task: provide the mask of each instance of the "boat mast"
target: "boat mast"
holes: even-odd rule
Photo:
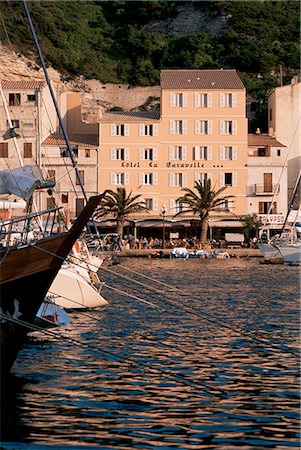
[[[71,159],[73,167],[74,167],[78,181],[80,185],[86,204],[88,200],[76,162],[74,157],[74,153],[64,124],[61,115],[57,102],[50,80],[41,50],[38,41],[33,25],[29,11],[27,7],[26,0],[22,0],[31,31],[34,41],[42,66],[50,92],[56,111],[64,138],[66,142],[67,150]]]

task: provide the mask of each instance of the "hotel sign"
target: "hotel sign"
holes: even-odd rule
[[[271,214],[267,215],[259,215],[259,218],[262,223],[267,224],[276,225],[280,225],[284,224],[285,217],[281,214]]]
[[[191,163],[174,163],[169,161],[167,162],[166,163],[166,167],[169,168],[203,168],[205,164],[201,164],[199,161],[195,161]],[[121,167],[126,168],[140,168],[140,162],[124,162],[124,160],[121,164]],[[151,161],[151,162],[148,163],[148,167],[153,168],[157,168],[158,164]]]

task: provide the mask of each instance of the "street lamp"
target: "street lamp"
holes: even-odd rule
[[[164,203],[160,211],[162,215],[162,233],[162,249],[166,248],[165,247],[165,221],[166,207]]]

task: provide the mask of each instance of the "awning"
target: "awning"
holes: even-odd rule
[[[216,228],[242,228],[246,226],[240,221],[238,220],[224,220],[226,221],[216,220],[216,222],[213,218],[213,220],[209,220],[209,227]]]
[[[140,221],[135,223],[136,228],[170,228],[177,229],[190,227],[190,223],[188,222],[176,222],[165,220],[156,220],[143,220],[145,221]]]

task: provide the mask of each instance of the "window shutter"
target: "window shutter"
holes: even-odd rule
[[[207,178],[209,181],[210,179],[212,183],[212,173],[207,173]]]
[[[182,160],[186,160],[187,158],[187,148],[186,146],[182,146]]]
[[[124,158],[125,160],[129,160],[129,150],[130,149],[126,148],[124,150]]]
[[[187,134],[187,120],[183,120],[182,123],[183,127],[182,128],[182,134]]]
[[[201,134],[200,131],[200,122],[201,121],[197,120],[195,122],[195,134]]]
[[[233,173],[232,174],[232,186],[237,186],[237,173],[235,172]]]
[[[213,94],[209,93],[207,95],[207,105],[208,107],[212,107],[212,95]]]
[[[212,148],[213,147],[209,146],[207,148],[207,160],[212,160]]]
[[[224,159],[224,146],[220,146],[220,160],[223,161]]]
[[[127,124],[124,125],[124,130],[125,136],[129,136],[129,125]]]
[[[169,149],[169,158],[170,160],[174,160],[175,158],[175,150],[174,146],[170,146]]]
[[[116,136],[116,126],[115,124],[111,124],[110,127],[110,132],[111,136]]]
[[[170,187],[174,187],[175,185],[175,178],[173,173],[170,173],[169,176],[169,183]]]
[[[195,183],[196,181],[200,181],[201,177],[201,174],[199,173],[195,173],[194,175],[194,179]]]
[[[153,124],[153,136],[158,136],[158,125],[157,124]]]
[[[194,157],[195,155],[194,159],[198,161],[199,160],[201,159],[201,154],[199,145],[198,147],[197,145],[194,149],[195,154]]]
[[[111,185],[116,185],[116,174],[115,173],[111,173],[111,178],[110,176],[111,180]]]
[[[170,93],[170,107],[174,107],[175,105],[175,99],[176,97],[174,93]]]
[[[144,185],[144,173],[140,172],[139,175],[139,185]]]
[[[221,135],[225,134],[225,123],[222,119],[220,122],[220,133]]]
[[[224,173],[220,173],[220,185],[221,187],[225,186],[225,178],[224,180],[225,176],[224,178]]]
[[[158,185],[158,174],[157,173],[153,173],[153,185]]]
[[[143,124],[139,124],[139,136],[144,136],[144,130],[145,132],[144,128],[144,125]]]
[[[139,160],[144,160],[145,155],[144,152],[144,148],[139,148]]]
[[[130,174],[126,173],[124,175],[124,183],[125,185],[129,185],[129,175]]]
[[[158,149],[157,148],[153,148],[153,160],[158,160]]]
[[[187,175],[188,174],[184,173],[182,175],[182,186],[185,187],[187,186]]]
[[[225,107],[225,94],[220,94],[220,107]]]
[[[212,120],[208,120],[208,134],[212,134]]]
[[[236,107],[237,105],[237,95],[238,94],[234,93],[232,95],[232,107]]]
[[[201,107],[200,106],[200,94],[196,93],[194,95],[194,106],[197,108]]]
[[[175,122],[174,120],[170,120],[170,134],[175,134]]]
[[[175,199],[170,199],[170,210],[171,214],[175,214],[177,212],[176,207],[176,203]]]
[[[183,107],[186,107],[187,105],[187,94],[185,93],[183,93]]]
[[[233,160],[237,160],[237,148],[238,147],[234,146],[232,148],[232,158]]]
[[[115,148],[111,148],[111,160],[116,160],[116,149]]]
[[[232,134],[235,135],[237,134],[237,121],[232,121]]]

